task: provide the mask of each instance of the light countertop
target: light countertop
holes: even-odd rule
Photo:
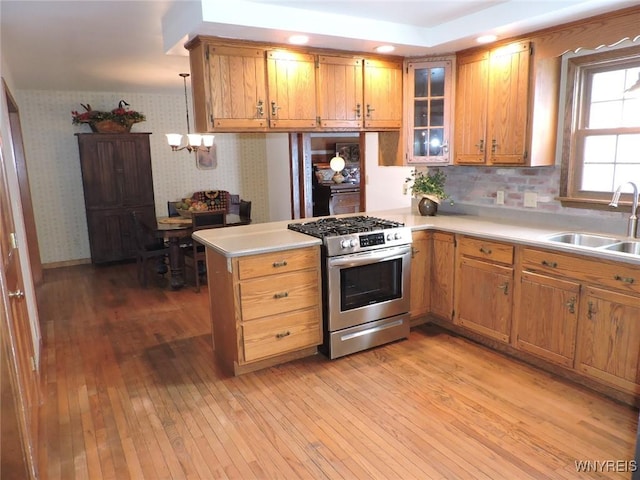
[[[428,229],[468,235],[499,241],[545,248],[553,250],[640,265],[640,256],[636,255],[578,246],[548,241],[546,237],[569,230],[564,230],[538,223],[514,222],[479,216],[450,214],[439,214],[433,217],[416,214],[409,208],[369,212],[359,214],[401,222],[413,230],[421,230]],[[227,257],[243,256],[322,244],[320,239],[286,229],[289,223],[310,221],[313,219],[301,219],[195,231],[192,237]],[[629,238],[619,235],[621,241]],[[588,233],[602,233],[594,230]]]

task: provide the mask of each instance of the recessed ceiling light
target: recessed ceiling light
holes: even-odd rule
[[[494,42],[497,38],[497,36],[495,35],[483,35],[479,37],[475,40],[479,43],[487,43]]]
[[[289,43],[297,45],[302,45],[308,43],[309,39],[309,37],[305,35],[293,35],[289,37]]]
[[[389,53],[395,50],[395,47],[391,45],[384,45],[380,46],[377,46],[375,50],[379,53]]]

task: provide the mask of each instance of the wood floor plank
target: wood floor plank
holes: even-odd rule
[[[84,265],[48,270],[37,295],[43,334],[43,404],[40,410],[39,466],[45,480],[268,479],[476,479],[480,480],[533,479],[629,478],[628,472],[612,471],[600,460],[632,460],[638,412],[587,389],[507,357],[428,324],[413,330],[409,339],[331,361],[318,355],[230,379],[217,364],[212,348],[208,298],[205,288],[199,295],[190,287],[175,292],[152,283],[145,289],[138,287],[134,264],[99,267]],[[576,461],[590,462],[597,472],[577,472]]]

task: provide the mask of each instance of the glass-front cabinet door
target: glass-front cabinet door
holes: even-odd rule
[[[452,92],[452,72],[453,58],[440,59],[413,61],[407,63],[406,73],[407,77],[406,86],[407,111],[405,127],[406,151],[406,164],[450,164],[450,135]]]

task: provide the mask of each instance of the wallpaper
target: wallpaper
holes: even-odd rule
[[[108,110],[116,107],[121,99],[127,100],[131,108],[146,114],[146,121],[133,125],[133,132],[151,132],[150,143],[156,211],[158,215],[166,214],[168,201],[185,197],[198,190],[223,189],[252,201],[252,216],[255,222],[268,221],[269,207],[265,138],[265,134],[217,134],[215,140],[217,155],[217,167],[210,170],[201,170],[196,167],[195,154],[185,151],[172,152],[166,142],[165,133],[186,133],[186,121],[184,95],[88,92],[16,91],[15,96],[18,103],[42,264],[48,264],[89,259],[90,253],[77,140],[74,134],[91,131],[87,125],[72,125],[71,110],[83,111],[80,103],[90,104],[93,109]]]

